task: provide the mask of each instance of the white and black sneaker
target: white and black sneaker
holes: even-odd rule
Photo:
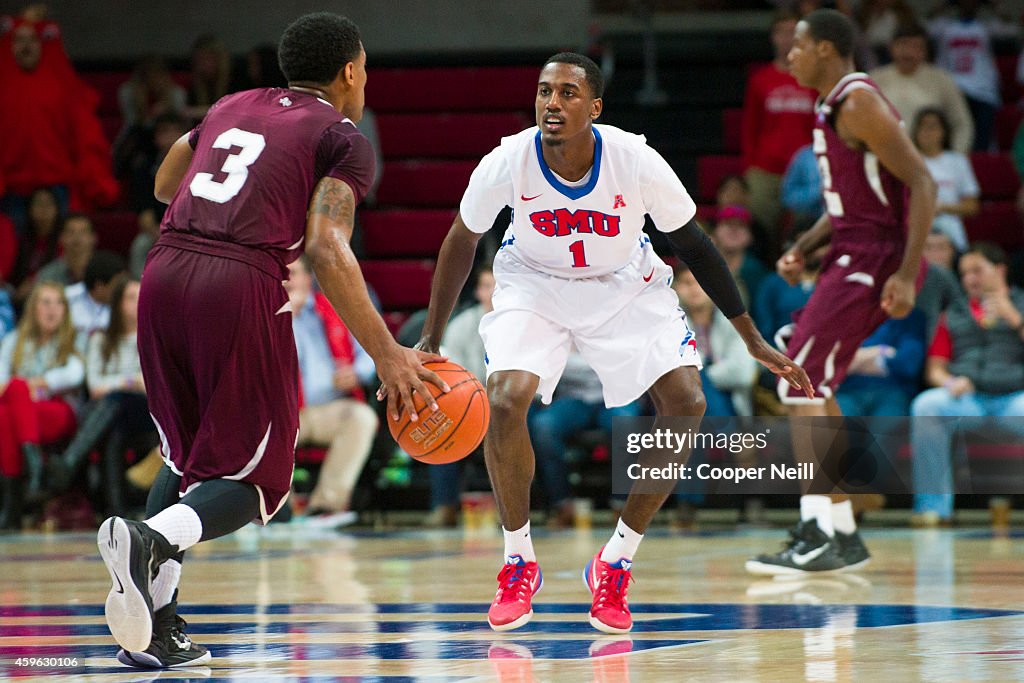
[[[155,669],[200,666],[210,661],[212,655],[206,647],[194,643],[185,632],[188,623],[176,613],[177,604],[175,599],[154,613],[153,639],[144,651],[129,651],[122,649],[117,652],[117,660],[128,667]]]
[[[745,567],[748,573],[766,576],[792,575],[808,573],[819,573],[839,571],[845,566],[837,541],[823,532],[814,520],[800,521],[789,533],[790,537],[782,551],[775,554],[763,554],[747,561]]]
[[[162,535],[143,523],[126,520],[118,517],[110,517],[102,523],[97,536],[99,551],[111,577],[112,585],[105,604],[105,613],[107,625],[118,644],[129,651],[143,651],[150,645],[153,632],[153,613],[151,593],[152,580],[161,564],[178,551]]]
[[[839,553],[844,563],[842,571],[847,572],[856,571],[864,567],[870,563],[871,556],[862,539],[857,530],[850,534],[846,534],[836,531],[835,535],[835,539],[839,549]]]

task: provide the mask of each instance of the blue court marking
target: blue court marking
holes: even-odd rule
[[[506,646],[511,643],[526,649],[537,659],[579,660],[591,658],[590,649],[596,638],[583,640],[493,640],[442,641],[428,640],[405,643],[377,643],[359,644],[335,643],[319,644],[265,643],[253,644],[215,644],[210,646],[212,654],[217,658],[234,657],[264,661],[278,661],[297,660],[308,661],[350,659],[443,660],[472,660],[487,659],[491,645]],[[97,658],[113,657],[117,648],[111,644],[96,645],[29,645],[0,647],[0,657],[11,659],[19,657],[62,657]],[[629,651],[636,652],[688,645],[707,641],[687,639],[661,639],[657,640],[633,640]],[[615,648],[615,653],[621,653],[621,649]]]
[[[656,633],[672,631],[756,630],[761,629],[809,629],[827,626],[837,617],[852,618],[859,629],[1001,617],[1024,616],[1024,611],[1015,610],[909,605],[811,605],[720,603],[638,603],[631,606],[636,619],[634,633]],[[249,621],[206,623],[194,619],[190,631],[194,633],[424,633],[428,632],[491,633],[483,620],[447,620],[346,622],[328,621],[294,622],[279,621],[261,625]],[[483,614],[488,606],[481,603],[389,603],[377,605],[313,604],[234,605],[183,605],[180,612],[186,616],[240,614],[299,615],[393,615],[410,614],[439,615],[460,613]],[[528,625],[525,632],[552,634],[590,633],[589,626],[581,619],[590,606],[582,603],[542,603],[533,607],[538,614],[569,614],[582,616],[579,622],[537,620]],[[27,624],[3,626],[3,635],[103,635],[105,627],[101,624]],[[98,616],[103,614],[103,605],[41,606],[9,606],[0,608],[0,617],[61,616]],[[666,615],[651,619],[645,618],[647,614]]]

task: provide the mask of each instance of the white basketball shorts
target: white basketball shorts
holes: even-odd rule
[[[608,407],[624,406],[640,397],[662,376],[681,365],[702,368],[695,341],[671,285],[672,269],[657,256],[646,237],[641,239],[632,262],[612,274],[591,278],[569,279],[541,272],[517,259],[514,246],[503,247],[494,259],[495,290],[493,297],[494,310],[484,316],[479,327],[486,351],[487,374],[510,370],[524,370],[540,377],[538,392],[545,403],[550,403],[573,343],[602,380],[605,403]]]

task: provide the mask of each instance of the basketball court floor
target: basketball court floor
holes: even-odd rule
[[[86,681],[201,680],[490,681],[579,681],[605,683],[660,681],[1024,681],[1024,546],[1017,537],[986,530],[866,531],[876,561],[863,573],[804,581],[758,581],[743,572],[743,560],[754,552],[777,549],[784,533],[766,530],[680,533],[653,530],[637,554],[630,597],[636,624],[630,636],[607,636],[594,631],[585,620],[590,600],[581,579],[581,568],[606,537],[605,529],[537,532],[535,542],[545,580],[531,625],[503,635],[492,632],[484,621],[501,555],[501,535],[489,531],[322,533],[286,527],[252,528],[189,551],[182,581],[182,610],[193,638],[212,649],[212,666],[194,671],[142,672],[121,668],[101,614],[109,582],[91,534],[0,536],[0,679],[25,680],[47,677]]]

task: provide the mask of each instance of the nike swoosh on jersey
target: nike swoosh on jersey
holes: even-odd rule
[[[795,564],[802,566],[817,558],[826,551],[828,545],[823,545],[804,554],[793,553],[792,558]]]
[[[653,267],[651,273],[647,276],[643,277],[644,282],[650,282],[653,277],[655,270]]]
[[[542,196],[543,193],[530,197],[526,197],[525,195],[521,195],[521,200],[524,201],[531,201],[541,196]]]

